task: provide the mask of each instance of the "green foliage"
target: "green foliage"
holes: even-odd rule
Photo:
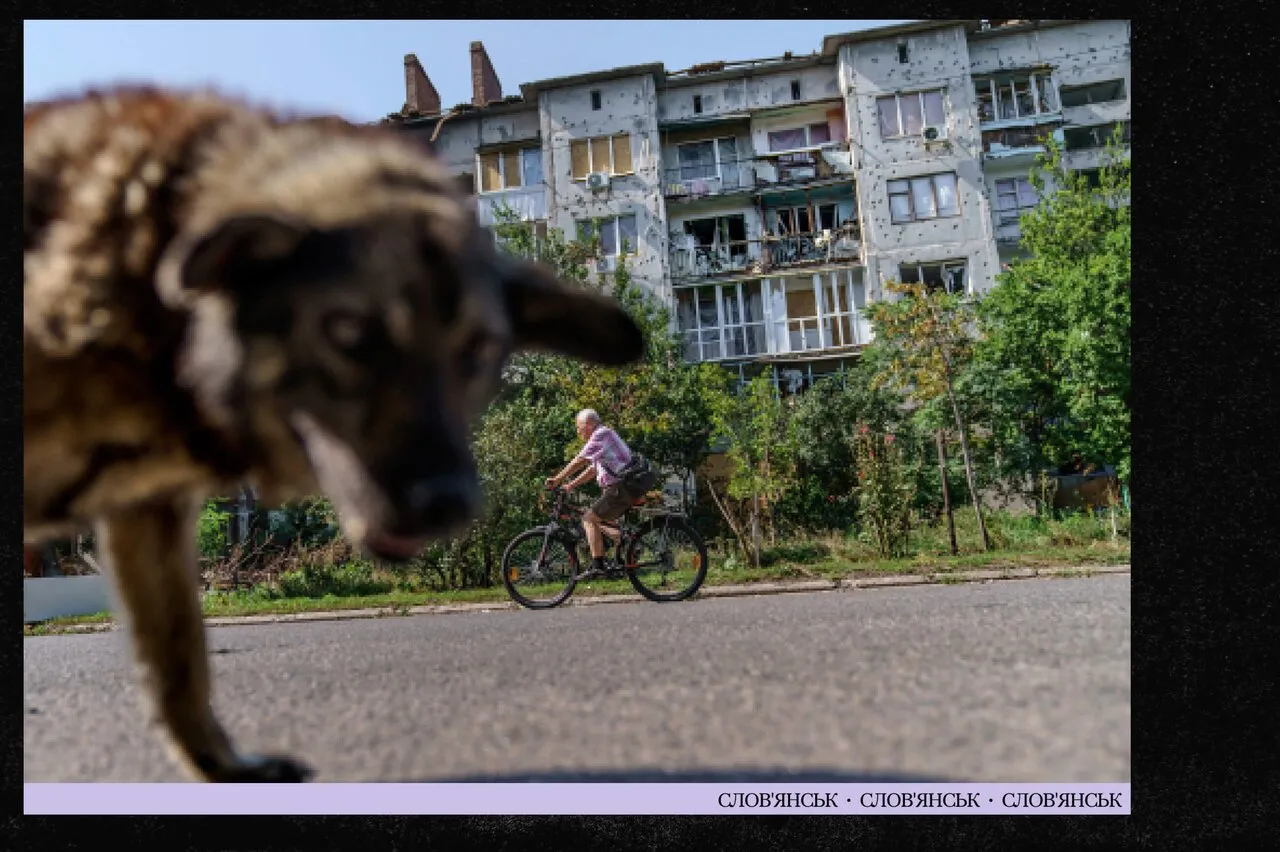
[[[882,559],[902,556],[907,554],[910,511],[915,494],[915,472],[905,463],[901,447],[892,433],[876,433],[864,425],[859,427],[853,442],[857,463],[858,482],[856,489],[859,516],[862,521],[864,536],[873,542]]]
[[[197,550],[202,559],[209,560],[220,558],[226,555],[230,548],[230,544],[228,536],[231,513],[222,508],[219,501],[208,501],[203,507],[197,522]]]
[[[1062,464],[1076,451],[1097,462],[1115,464],[1122,481],[1130,475],[1130,365],[1130,163],[1113,142],[1104,153],[1099,188],[1091,188],[1085,178],[1064,166],[1060,146],[1051,139],[1030,180],[1043,195],[1039,206],[1021,216],[1021,241],[1029,256],[1014,262],[980,305],[981,342],[972,383],[981,388],[993,406],[991,421],[1013,469],[1032,471]]]

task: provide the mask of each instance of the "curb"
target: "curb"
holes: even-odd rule
[[[704,587],[693,599],[885,588],[924,585],[948,585],[1022,579],[1084,577],[1131,573],[1130,564],[1073,567],[982,569],[833,580],[808,580],[788,582],[767,581],[736,585]],[[519,610],[520,606],[511,600],[475,603],[425,605],[410,607],[384,607],[359,609],[205,618],[205,624],[210,627],[261,624],[349,620],[472,612]],[[559,608],[642,602],[644,598],[637,594],[573,597]],[[91,624],[75,624],[51,628],[49,635],[64,633],[101,633],[117,629],[114,621]]]

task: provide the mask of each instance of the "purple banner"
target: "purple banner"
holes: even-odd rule
[[[296,785],[100,783],[28,783],[24,785],[24,813],[28,815],[310,815],[623,815],[798,814],[973,814],[977,815],[1130,814],[1130,783],[943,784],[701,783],[447,783],[425,784],[375,783],[317,783]]]

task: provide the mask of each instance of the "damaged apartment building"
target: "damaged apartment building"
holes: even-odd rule
[[[992,287],[1002,265],[1018,253],[1018,215],[1038,202],[1028,177],[1046,133],[1062,141],[1071,168],[1096,171],[1103,142],[1119,123],[1127,146],[1130,103],[1129,27],[1127,21],[951,20],[914,23],[828,36],[813,54],[737,62],[717,61],[670,72],[660,62],[519,84],[518,93],[506,96],[482,43],[471,43],[472,101],[446,109],[417,57],[405,56],[406,104],[386,120],[421,139],[476,196],[478,217],[490,225],[500,204],[533,224],[538,233],[557,228],[571,238],[597,222],[602,246],[596,271],[607,274],[623,253],[636,281],[669,306],[690,361],[716,361],[746,377],[772,363],[785,391],[798,391],[852,359],[873,336],[864,308],[884,295],[884,281],[895,279],[976,295]]]

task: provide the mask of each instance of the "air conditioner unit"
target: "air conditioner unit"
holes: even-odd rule
[[[605,189],[609,186],[610,178],[610,174],[603,172],[592,172],[587,175],[587,187],[593,190],[601,190]]]
[[[926,142],[940,141],[947,139],[947,130],[945,125],[932,125],[923,128],[922,135]]]

